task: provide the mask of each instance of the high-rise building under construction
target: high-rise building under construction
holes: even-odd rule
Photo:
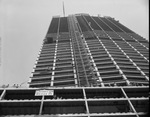
[[[148,67],[149,66],[148,41],[138,35],[110,17],[95,17],[84,14],[77,15],[71,15],[67,17],[53,17],[52,21],[46,36],[38,58],[33,76],[31,79],[30,87],[69,87],[71,86],[76,87],[80,87],[84,86],[88,87],[92,86],[96,86],[101,87],[118,85],[116,86],[144,85],[148,85],[149,76],[149,72]]]
[[[26,115],[47,116],[45,115],[64,117],[144,117],[148,110],[148,105],[149,67],[149,42],[144,38],[129,29],[113,18],[107,17],[91,16],[87,14],[76,14],[65,17],[53,17],[39,54],[30,80],[28,89],[12,89],[0,90],[1,97],[0,98],[0,115]],[[44,91],[51,91],[50,95],[42,96],[38,96],[34,93],[39,90]],[[13,107],[12,111],[10,107]],[[18,108],[21,111],[17,111]]]

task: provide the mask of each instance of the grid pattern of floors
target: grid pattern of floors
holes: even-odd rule
[[[61,34],[61,37],[58,38],[61,40],[56,39],[52,44],[44,44],[41,52],[36,66],[35,71],[33,74],[32,80],[30,86],[35,87],[48,87],[52,86],[57,87],[57,86],[62,87],[65,85],[69,86],[73,86],[77,85],[76,83],[74,66],[73,51],[71,41],[68,33]]]
[[[67,17],[53,17],[39,54],[31,77],[29,83],[29,88],[24,89],[22,88],[14,89],[8,88],[4,89],[0,89],[0,116],[9,117],[49,117],[143,117],[147,114],[149,106],[149,44],[147,40],[132,31],[111,17],[97,17],[86,14],[78,14],[74,15],[70,15]],[[43,96],[35,96],[36,92],[40,90],[45,91],[52,91],[51,95]]]
[[[107,54],[109,57],[102,62],[100,63],[104,63],[108,61],[109,65],[112,64],[116,66],[116,67],[119,71],[112,69],[108,72],[108,70],[103,71],[109,74],[106,74],[110,77],[114,76],[110,73],[123,76],[118,79],[115,76],[114,79],[114,84],[119,86],[130,85],[134,86],[135,85],[148,85],[149,77],[149,52],[148,43],[146,40],[142,39],[142,43],[141,43],[137,40],[134,38],[130,37],[128,33],[121,31],[123,30],[119,28],[112,23],[108,22],[108,18],[104,18],[93,17],[93,18],[89,16],[82,16],[89,25],[89,29],[92,29],[88,31],[84,28],[82,28],[82,31],[86,31],[86,33],[84,33],[86,39],[88,43],[91,47],[94,47],[95,51],[92,56],[94,56],[100,54],[97,58],[100,61],[102,53],[99,52],[103,51],[103,54]],[[97,31],[98,27],[97,26],[102,29],[101,31]],[[101,70],[99,75],[103,75],[102,70]],[[108,81],[113,83],[113,79],[113,78],[111,78],[112,81]],[[126,81],[126,84],[122,83]],[[117,83],[115,82],[121,82],[119,83],[115,84]],[[80,22],[83,20],[79,20]],[[137,36],[138,38],[141,36]],[[109,18],[110,19],[112,20],[112,18]],[[101,46],[102,48],[99,47]],[[103,81],[103,76],[102,79]]]
[[[2,115],[5,117],[59,117],[113,117],[145,117],[148,111],[149,102],[148,91],[149,93],[148,87],[141,87],[104,87],[106,88],[98,87],[90,87],[80,88],[82,87],[74,88],[49,88],[46,90],[53,90],[55,95],[51,96],[35,96],[35,92],[40,89],[35,88],[21,89],[0,89],[0,116]]]
[[[107,86],[133,86],[137,85],[140,86],[145,85],[145,86],[149,85],[149,46],[148,41],[141,37],[112,18],[108,17],[95,17],[87,15],[71,15],[67,17],[55,17],[53,18],[39,55],[31,80],[30,87],[65,87],[96,86],[100,87]]]

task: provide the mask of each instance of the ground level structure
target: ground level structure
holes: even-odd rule
[[[7,88],[9,89],[0,89],[0,115],[3,115],[3,117],[26,117],[30,116],[39,117],[145,117],[145,116],[148,112],[149,106],[148,87],[143,86],[143,87],[108,87],[91,87],[65,88],[48,88],[44,89],[34,88],[25,89],[23,88],[13,89]],[[40,90],[44,90],[52,92],[51,93],[51,94],[43,96],[39,95],[35,93]]]

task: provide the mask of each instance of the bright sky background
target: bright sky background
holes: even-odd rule
[[[99,14],[102,16],[109,16],[113,17],[129,28],[143,37],[149,40],[149,15],[148,17],[149,11],[149,5],[148,0],[0,0],[0,26],[1,48],[1,52],[0,57],[1,55],[0,78],[0,85],[4,84],[8,84],[12,85],[15,84],[19,84],[23,82],[27,82],[30,76],[38,54],[47,31],[52,17],[58,15],[63,16],[62,6],[62,2],[64,1],[65,7],[65,11],[66,15],[70,14],[81,13],[87,13],[91,15],[97,16]]]

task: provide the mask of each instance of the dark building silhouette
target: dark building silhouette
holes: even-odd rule
[[[113,18],[107,17],[91,16],[87,14],[77,14],[66,17],[53,17],[50,25],[44,40],[30,80],[28,89],[1,89],[0,92],[1,95],[0,100],[0,115],[33,115],[36,117],[144,117],[148,111],[149,105],[149,101],[148,97],[149,93],[149,42],[144,38],[129,29]],[[41,96],[36,96],[35,93],[39,90],[50,91],[51,95]]]

